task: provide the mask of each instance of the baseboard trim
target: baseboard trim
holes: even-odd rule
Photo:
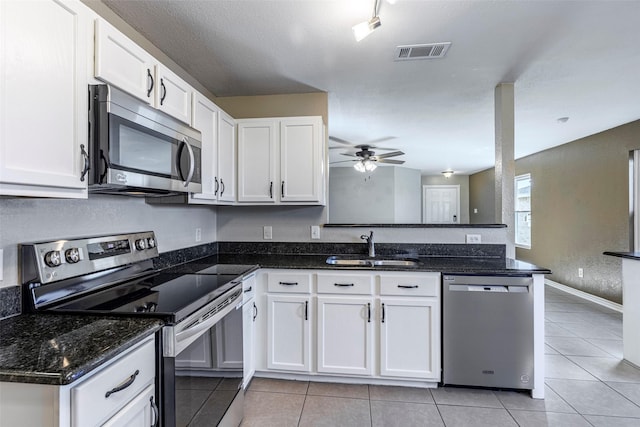
[[[601,297],[596,296],[586,292],[579,290],[545,278],[545,284],[549,286],[564,292],[578,297],[602,306],[615,311],[622,313],[623,311],[623,305],[608,300]]]

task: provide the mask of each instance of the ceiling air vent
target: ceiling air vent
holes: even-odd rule
[[[426,59],[432,59],[443,58],[446,54],[452,42],[444,42],[438,43],[412,45],[396,46],[395,61],[419,60]]]

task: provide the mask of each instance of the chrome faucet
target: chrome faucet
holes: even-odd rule
[[[369,236],[365,235],[361,235],[361,239],[366,240],[368,247],[369,257],[375,257],[375,244],[373,235],[373,231],[370,231],[370,235]]]

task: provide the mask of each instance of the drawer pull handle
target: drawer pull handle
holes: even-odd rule
[[[250,287],[244,290],[244,293],[248,293],[252,291],[252,286],[248,286]]]
[[[308,320],[308,301],[305,301],[305,320]]]
[[[334,286],[341,287],[352,287],[355,285],[352,283],[334,283]]]
[[[280,285],[289,286],[294,286],[298,285],[298,282],[281,282],[283,281],[279,282]]]
[[[385,323],[385,304],[383,303],[381,304],[382,312],[381,323]]]
[[[405,289],[415,289],[419,287],[418,285],[397,285],[398,288]]]
[[[130,386],[134,382],[136,378],[139,373],[139,370],[136,370],[128,379],[119,385],[115,387],[111,390],[106,392],[105,397],[106,398],[113,394],[123,390]]]
[[[371,321],[371,304],[369,303],[367,303],[367,322],[370,323]]]

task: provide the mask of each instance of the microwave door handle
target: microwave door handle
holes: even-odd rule
[[[183,140],[189,152],[190,160],[190,165],[189,172],[184,183],[184,187],[188,187],[189,183],[190,184],[194,174],[195,168],[195,156],[193,150],[186,137],[184,137]],[[178,161],[179,163],[179,158]]]

